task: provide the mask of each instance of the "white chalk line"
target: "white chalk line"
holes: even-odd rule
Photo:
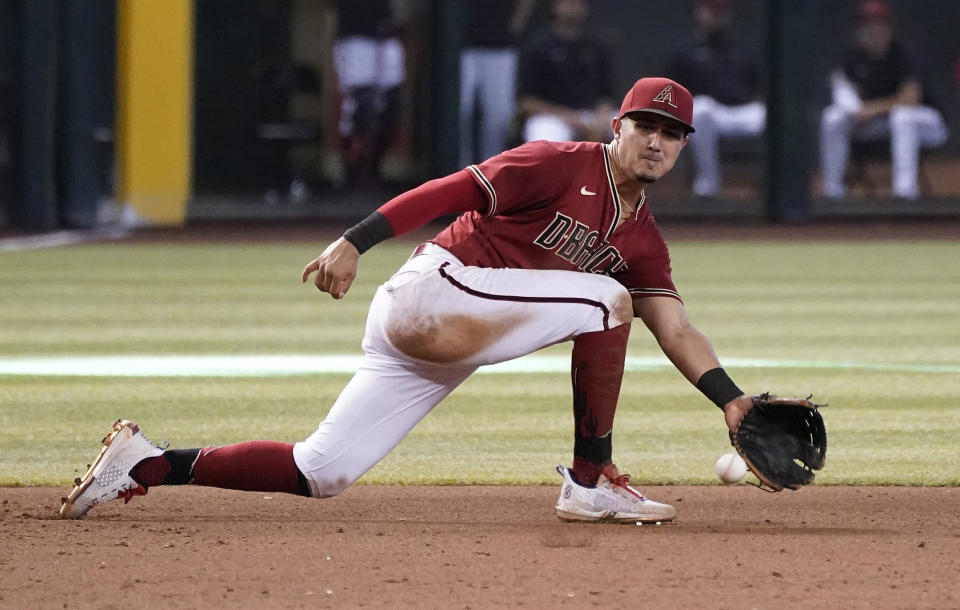
[[[267,377],[330,374],[350,374],[356,371],[361,361],[358,354],[296,355],[135,355],[28,357],[0,358],[0,376],[139,377]],[[729,368],[775,368],[883,371],[910,373],[960,373],[960,365],[940,364],[880,363],[837,361],[816,361],[737,358],[724,358],[724,365]],[[506,362],[479,368],[479,374],[569,373],[569,356],[534,354]],[[672,364],[664,357],[639,357],[627,357],[626,366],[627,371],[651,371],[671,368]]]

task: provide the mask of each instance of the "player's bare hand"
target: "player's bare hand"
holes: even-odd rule
[[[746,395],[742,395],[727,403],[724,407],[724,416],[726,424],[731,432],[735,431],[739,422],[743,417],[753,406],[753,400],[751,396]]]
[[[306,283],[312,274],[317,273],[313,282],[320,291],[329,293],[333,298],[340,299],[345,296],[357,274],[360,253],[350,242],[341,237],[329,245],[320,256],[307,264],[302,273],[301,282]]]

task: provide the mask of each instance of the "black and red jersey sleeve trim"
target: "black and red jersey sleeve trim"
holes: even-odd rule
[[[497,210],[497,194],[491,182],[476,165],[471,165],[466,168],[470,172],[477,183],[485,192],[487,196],[489,205],[485,216],[493,216]]]
[[[628,290],[632,297],[668,296],[675,299],[683,303],[683,300],[677,292],[669,289],[659,288],[630,288]]]

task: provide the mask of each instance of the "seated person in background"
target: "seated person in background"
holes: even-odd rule
[[[589,14],[589,3],[585,0],[554,0],[552,6],[552,22],[547,28],[536,33],[528,44],[520,50],[518,81],[518,107],[525,120],[523,131],[523,141],[545,140],[556,141],[584,140],[605,141],[611,137],[610,126],[615,110],[613,103],[610,72],[611,58],[607,47],[586,33],[585,24]]]
[[[405,80],[405,52],[400,37],[400,25],[393,12],[393,3],[389,0],[368,0],[364,2],[337,0],[335,4],[337,30],[332,53],[341,99],[338,130],[340,135],[346,174],[346,183],[352,187],[380,179],[379,168],[383,152],[389,145],[397,125],[396,120],[401,112],[401,87]]]
[[[761,83],[759,67],[749,53],[737,45],[731,28],[733,21],[732,0],[696,0],[693,11],[695,29],[692,43],[678,50],[674,55],[666,71],[669,77],[686,84],[694,97],[694,120],[698,132],[689,140],[695,171],[693,191],[697,196],[714,197],[722,186],[718,144],[720,138],[737,138],[758,136],[764,131],[766,117],[766,105],[761,99]]]
[[[914,200],[918,195],[919,148],[940,145],[946,140],[948,134],[944,119],[925,93],[920,79],[901,44],[894,37],[890,7],[881,0],[867,0],[859,5],[855,47],[849,53],[841,68],[831,73],[831,89],[832,103],[823,111],[820,128],[820,140],[824,195],[829,198],[842,198],[846,194],[844,176],[850,151],[850,138],[866,141],[890,140],[893,175],[892,186],[894,196]]]

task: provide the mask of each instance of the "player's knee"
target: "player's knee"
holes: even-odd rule
[[[694,120],[699,117],[701,118],[706,117],[712,118],[717,109],[717,103],[711,96],[696,96],[694,99]]]
[[[894,106],[890,112],[890,118],[891,128],[894,129],[911,126],[915,121],[915,114],[913,107],[907,106]]]
[[[318,499],[334,497],[349,487],[354,481],[344,475],[334,477],[317,477],[305,476],[309,491],[309,497],[318,498]]]
[[[852,122],[853,115],[843,108],[834,104],[824,109],[821,119],[821,125],[825,131],[831,131],[842,128]]]

